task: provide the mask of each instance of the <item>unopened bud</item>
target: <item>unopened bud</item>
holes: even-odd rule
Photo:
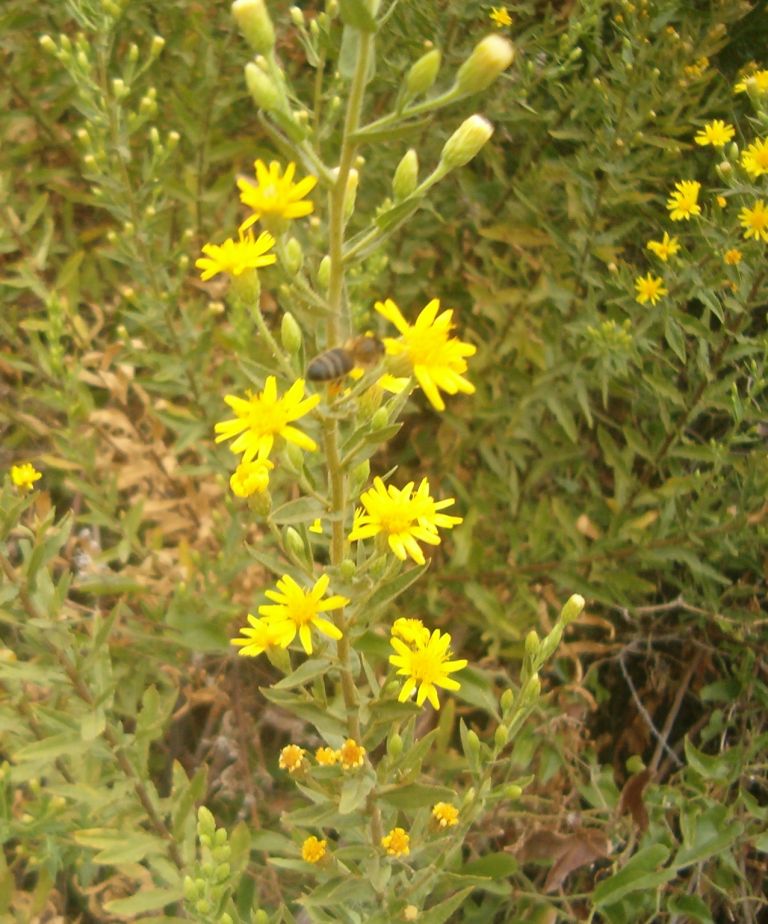
[[[281,344],[288,354],[297,354],[301,347],[303,338],[301,328],[293,316],[290,312],[286,312],[283,316],[281,323]]]
[[[296,27],[300,27],[304,25],[304,18],[303,13],[300,7],[296,6],[290,6],[289,12],[291,19],[293,23]]]
[[[499,725],[496,729],[494,735],[494,741],[497,748],[500,749],[507,743],[509,735],[509,729],[504,725]]]
[[[346,187],[344,196],[343,209],[343,213],[345,221],[349,219],[354,211],[357,190],[359,182],[359,173],[357,169],[351,168],[348,174]]]
[[[532,660],[539,652],[540,642],[538,635],[535,630],[531,630],[527,635],[525,641],[525,655],[528,660]]]
[[[160,54],[164,47],[166,42],[164,38],[159,35],[153,36],[150,48],[150,56],[153,58]]]
[[[58,50],[55,42],[50,35],[45,34],[39,38],[39,43],[41,47],[46,53],[55,54]]]
[[[322,258],[318,268],[317,277],[318,284],[323,288],[327,288],[330,278],[331,263],[330,256],[327,255]]]
[[[280,94],[270,77],[253,62],[248,62],[245,66],[245,81],[249,92],[257,106],[264,111],[271,111],[280,107]]]
[[[129,47],[128,55],[128,59],[131,63],[135,63],[138,59],[139,55],[139,49],[137,43],[131,43]]]
[[[518,784],[512,784],[507,786],[504,792],[505,796],[509,799],[513,801],[519,799],[522,794],[523,790]]]
[[[393,758],[399,757],[403,749],[403,740],[399,733],[395,732],[389,737],[387,748],[389,756]]]
[[[302,269],[304,257],[303,249],[299,241],[295,238],[291,236],[286,243],[284,252],[283,265],[287,272],[292,275],[295,275]]]
[[[174,150],[178,145],[180,138],[180,134],[176,131],[170,131],[167,138],[167,142],[168,150],[170,151]]]
[[[506,713],[511,707],[514,701],[514,692],[508,687],[502,694],[500,698],[500,706],[503,713]]]
[[[401,201],[411,195],[417,186],[419,165],[417,152],[413,149],[409,149],[399,162],[394,175],[392,183],[393,194],[396,201]]]
[[[529,704],[538,699],[541,691],[541,682],[538,674],[533,674],[526,683],[523,689],[521,697],[524,702]]]
[[[270,52],[275,44],[275,31],[270,17],[263,0],[234,0],[232,7],[232,13],[244,38],[257,53],[266,54]]]
[[[476,93],[485,89],[512,63],[515,54],[513,46],[509,40],[499,35],[493,34],[484,38],[473,50],[469,57],[460,67],[456,77],[456,85],[459,90],[466,94]]]
[[[480,746],[480,742],[476,733],[471,729],[467,732],[466,739],[466,744],[467,750],[471,755],[476,756],[479,754]]]
[[[366,459],[354,467],[350,474],[350,489],[353,495],[358,495],[363,487],[368,481],[370,474],[370,461]]]
[[[355,575],[357,571],[357,565],[352,559],[346,558],[339,564],[339,575],[346,581],[350,581]]]
[[[304,456],[301,448],[292,442],[285,441],[284,446],[284,458],[294,473],[300,473],[304,467]]]
[[[302,537],[294,527],[288,525],[284,532],[284,541],[287,549],[297,557],[303,559],[306,551]]]
[[[406,77],[406,88],[408,98],[413,98],[427,92],[433,85],[438,74],[441,62],[441,52],[437,49],[432,49],[423,55],[411,66]]]
[[[371,427],[373,431],[383,429],[389,422],[389,410],[385,407],[380,407],[373,415],[371,419]]]
[[[572,594],[562,609],[560,616],[561,621],[565,626],[574,621],[578,618],[585,606],[585,600],[580,594]]]
[[[115,78],[112,82],[112,91],[115,98],[119,100],[127,96],[129,91],[124,81],[120,78]]]
[[[215,833],[215,821],[214,817],[208,808],[204,806],[200,806],[197,815],[197,821],[198,833],[201,839],[205,835],[212,837]]]
[[[482,116],[475,114],[464,121],[444,145],[441,156],[441,163],[449,170],[463,166],[473,159],[493,134],[493,127],[489,121]]]

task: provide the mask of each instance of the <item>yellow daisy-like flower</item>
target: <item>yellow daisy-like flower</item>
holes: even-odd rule
[[[438,527],[449,528],[462,522],[462,518],[439,513],[440,509],[450,506],[455,502],[453,497],[436,502],[430,497],[428,480],[424,477],[415,495],[413,491],[414,482],[410,482],[400,489],[391,484],[387,485],[377,476],[372,487],[359,497],[366,513],[357,513],[349,541],[358,541],[381,533],[386,536],[390,549],[403,562],[409,555],[419,566],[426,563],[418,541],[433,545],[440,545]]]
[[[742,259],[742,252],[736,248],[733,248],[726,251],[724,255],[724,262],[728,265],[738,265]]]
[[[233,493],[240,498],[246,498],[256,494],[265,492],[269,485],[269,471],[275,467],[269,459],[257,458],[252,461],[240,463],[230,478],[230,486]]]
[[[316,762],[321,766],[334,766],[339,760],[340,755],[338,751],[329,747],[319,747],[315,753]]]
[[[490,20],[498,27],[500,28],[512,25],[512,20],[509,13],[505,7],[492,7],[489,16]]]
[[[721,195],[717,195],[715,200],[718,207],[723,208],[727,205],[727,198]]]
[[[679,252],[680,246],[677,237],[672,237],[666,232],[664,232],[662,241],[658,241],[652,240],[648,241],[646,247],[664,262],[667,262],[670,256],[673,256]]]
[[[338,754],[341,765],[344,770],[350,770],[358,768],[363,765],[366,752],[365,748],[357,743],[354,739],[348,738],[339,750]]]
[[[317,863],[324,858],[326,854],[327,840],[320,840],[314,836],[310,836],[304,840],[301,851],[302,859],[307,862],[313,864]]]
[[[290,575],[284,575],[277,583],[278,591],[268,590],[264,593],[273,603],[259,606],[259,614],[283,622],[289,625],[291,631],[290,642],[297,634],[306,653],[311,656],[313,650],[311,632],[312,626],[325,635],[335,640],[342,638],[342,633],[334,624],[318,615],[319,613],[338,609],[351,602],[346,598],[338,595],[333,595],[325,599],[321,599],[327,590],[330,580],[327,574],[322,574],[310,591],[303,590]]]
[[[407,677],[398,698],[400,702],[405,702],[417,689],[416,702],[421,707],[427,698],[436,711],[440,707],[436,687],[454,691],[460,689],[460,683],[448,675],[467,667],[467,659],[450,660],[450,651],[451,637],[449,633],[442,633],[435,628],[426,643],[420,643],[410,646],[401,639],[394,636],[390,638],[390,643],[396,654],[390,655],[389,660],[392,665],[398,668],[397,675]]]
[[[734,137],[735,133],[735,128],[730,124],[718,118],[707,123],[695,136],[695,142],[702,146],[710,145],[716,147],[722,147]]]
[[[236,418],[220,422],[215,425],[216,443],[236,437],[231,447],[234,453],[243,453],[243,462],[248,463],[257,457],[266,458],[272,448],[275,436],[280,436],[306,450],[313,451],[317,449],[315,441],[289,423],[305,415],[319,403],[320,395],[313,395],[304,399],[304,379],[297,380],[281,398],[277,396],[276,376],[268,376],[263,391],[257,395],[247,392],[245,398],[229,395],[225,396],[225,401],[236,414]]]
[[[734,92],[739,93],[747,92],[750,87],[754,87],[758,94],[768,93],[768,70],[762,69],[747,75],[734,85]]]
[[[752,238],[768,242],[768,211],[763,200],[757,200],[751,209],[746,207],[742,208],[739,213],[739,220],[744,230],[744,238],[748,239]]]
[[[201,278],[204,282],[220,273],[227,273],[234,276],[239,276],[246,271],[256,269],[276,263],[276,255],[266,253],[275,243],[275,238],[268,232],[262,232],[256,240],[252,231],[244,232],[242,228],[239,233],[239,240],[227,239],[221,246],[209,243],[203,246],[202,251],[205,256],[197,259],[195,265],[201,271]]]
[[[414,325],[408,323],[392,299],[375,303],[376,310],[394,325],[401,334],[401,338],[385,338],[384,342],[387,354],[394,357],[402,357],[433,406],[440,411],[446,409],[439,390],[452,395],[458,392],[473,394],[476,388],[462,375],[467,369],[466,358],[476,352],[475,346],[450,336],[453,312],[450,308],[438,315],[440,304],[439,299],[432,299],[420,313]]]
[[[410,837],[406,831],[401,827],[395,827],[386,835],[381,838],[381,844],[387,854],[394,857],[407,856],[410,852]]]
[[[28,492],[33,490],[35,482],[43,476],[30,462],[25,462],[18,465],[12,465],[10,472],[11,482],[22,492]]]
[[[443,828],[453,826],[458,824],[459,810],[451,804],[443,802],[438,802],[433,807],[432,814],[439,825]]]
[[[304,749],[294,744],[286,745],[281,751],[279,759],[279,767],[293,774],[303,767],[305,751]]]
[[[681,181],[675,184],[675,190],[667,200],[667,208],[673,221],[688,220],[692,217],[701,214],[701,209],[697,201],[701,185],[698,181]]]
[[[395,620],[391,630],[391,634],[402,639],[411,646],[424,645],[428,642],[430,635],[430,631],[423,623],[420,619],[401,617]]]
[[[260,219],[272,220],[277,219],[293,219],[307,216],[314,210],[313,202],[304,199],[317,183],[317,178],[309,175],[297,183],[293,182],[296,169],[295,163],[289,163],[283,175],[280,163],[272,161],[268,168],[262,160],[256,160],[254,164],[256,175],[256,184],[243,177],[237,180],[241,201],[252,209],[254,213],[241,225],[242,229],[248,228]]]
[[[668,295],[668,291],[664,286],[662,277],[654,277],[650,272],[644,277],[637,277],[635,281],[636,294],[636,300],[640,305],[650,302],[653,306],[662,297]]]
[[[755,179],[767,173],[768,173],[768,139],[759,139],[751,144],[742,152],[741,159],[741,163],[752,179]]]
[[[247,618],[249,625],[241,629],[242,636],[231,640],[231,644],[240,647],[239,655],[256,657],[268,649],[276,647],[287,648],[293,638],[295,633],[291,625],[283,620],[275,620],[267,618],[258,618],[248,613]]]

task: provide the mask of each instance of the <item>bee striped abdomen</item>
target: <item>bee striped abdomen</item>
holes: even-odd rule
[[[352,354],[346,349],[342,347],[337,347],[318,355],[308,363],[306,374],[308,379],[314,381],[332,381],[342,377],[352,370],[356,361]]]

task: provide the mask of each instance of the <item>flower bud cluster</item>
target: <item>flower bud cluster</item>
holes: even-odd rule
[[[183,882],[183,890],[185,902],[190,912],[215,920],[217,924],[233,924],[233,919],[224,909],[231,892],[231,867],[230,862],[231,850],[226,829],[216,828],[213,816],[209,810],[203,806],[198,811],[198,823],[197,827],[198,839],[201,849],[201,859],[195,864],[194,875],[185,876]]]

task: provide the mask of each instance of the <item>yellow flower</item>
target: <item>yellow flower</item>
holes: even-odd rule
[[[764,174],[768,173],[768,139],[759,139],[751,144],[742,152],[741,159],[742,165],[753,180]]]
[[[501,28],[505,26],[509,26],[513,23],[509,13],[505,7],[492,7],[489,16],[491,20],[497,27]]]
[[[306,195],[316,186],[317,178],[313,176],[306,177],[297,183],[293,183],[296,167],[295,163],[289,163],[283,175],[280,164],[274,160],[268,167],[260,160],[256,160],[254,164],[256,173],[256,184],[245,178],[238,179],[237,184],[242,202],[253,210],[253,214],[241,225],[242,229],[248,228],[260,219],[272,220],[277,219],[293,219],[309,215],[315,207],[311,201],[305,200]]]
[[[697,202],[701,184],[696,181],[682,181],[675,184],[676,191],[672,193],[667,201],[667,208],[670,212],[670,218],[674,221],[687,220],[700,214],[701,209]]]
[[[25,462],[18,465],[12,465],[10,472],[11,482],[22,492],[32,491],[34,488],[34,483],[43,476],[30,462]]]
[[[762,69],[745,76],[742,80],[736,83],[734,87],[734,92],[738,93],[747,92],[750,86],[754,87],[758,94],[763,94],[768,92],[768,70]]]
[[[670,237],[668,233],[664,232],[662,241],[656,241],[652,240],[647,243],[646,247],[660,258],[663,262],[667,262],[670,256],[674,256],[680,249],[679,243],[677,237]]]
[[[721,208],[725,208],[727,203],[727,199],[721,195],[716,196],[716,204]]]
[[[430,632],[420,619],[401,617],[395,620],[391,630],[391,634],[402,639],[408,644],[412,646],[427,644],[430,636]]]
[[[385,836],[381,838],[381,845],[386,851],[388,855],[396,857],[409,855],[410,849],[410,837],[402,827],[395,827]]]
[[[684,67],[684,72],[691,78],[695,79],[701,76],[706,70],[709,65],[709,59],[705,55],[696,60],[693,64]]]
[[[440,826],[444,828],[456,825],[458,821],[459,812],[457,808],[451,804],[443,802],[438,802],[433,806],[432,815]]]
[[[239,464],[230,479],[230,487],[234,494],[241,498],[246,498],[252,495],[266,491],[269,485],[269,472],[274,466],[270,460],[263,458],[258,458],[252,461]]]
[[[239,655],[256,657],[271,647],[287,648],[293,637],[292,626],[283,620],[275,620],[264,618],[260,619],[248,613],[247,618],[249,626],[241,629],[242,637],[231,639],[231,644],[240,647]]]
[[[305,750],[295,744],[291,744],[286,746],[281,750],[279,760],[279,767],[291,773],[295,773],[303,767]]]
[[[452,395],[458,392],[472,395],[476,389],[463,375],[467,368],[466,358],[476,352],[476,347],[451,336],[453,310],[447,310],[438,315],[440,304],[439,299],[432,299],[421,312],[414,325],[408,324],[397,305],[391,299],[376,303],[375,308],[401,332],[401,338],[384,338],[387,355],[403,358],[432,405],[439,411],[446,409],[439,390]]]
[[[664,287],[662,278],[652,276],[650,272],[644,277],[637,277],[635,281],[636,294],[636,301],[642,305],[649,301],[653,306],[662,297],[668,294],[668,290]]]
[[[413,491],[414,483],[409,481],[401,490],[390,484],[386,486],[380,478],[376,477],[372,488],[362,493],[360,500],[366,512],[356,514],[349,541],[358,541],[381,533],[386,535],[390,549],[403,562],[408,555],[419,565],[425,565],[424,555],[416,540],[432,545],[440,545],[438,527],[449,528],[462,522],[462,518],[438,513],[440,509],[450,506],[455,502],[453,497],[436,502],[430,497],[428,480],[424,477],[415,495]]]
[[[277,255],[265,253],[276,243],[274,237],[268,232],[262,232],[256,240],[251,230],[244,233],[240,228],[239,239],[236,243],[232,238],[228,239],[221,246],[209,243],[203,246],[202,251],[206,256],[197,259],[195,265],[201,271],[201,279],[205,281],[220,273],[226,273],[239,277],[243,272],[274,264]]]
[[[733,138],[735,134],[735,130],[733,126],[719,119],[716,119],[709,122],[696,134],[695,139],[696,143],[703,146],[710,145],[716,147],[722,147]]]
[[[320,518],[316,518],[313,522],[308,528],[309,532],[321,535],[323,534],[323,529],[322,522]]]
[[[322,860],[326,853],[327,840],[320,840],[314,836],[310,836],[304,840],[301,851],[302,859],[309,863],[315,864]]]
[[[398,668],[397,675],[407,677],[398,698],[400,702],[405,702],[417,688],[416,703],[421,707],[427,698],[436,710],[440,708],[436,687],[455,691],[460,689],[460,684],[448,675],[467,667],[467,659],[450,660],[451,635],[435,628],[426,643],[417,643],[413,646],[408,646],[402,639],[392,636],[389,642],[397,654],[390,655],[389,660],[392,665]]]
[[[312,627],[336,641],[342,637],[341,631],[332,623],[317,614],[337,609],[346,605],[350,601],[343,596],[334,595],[322,600],[330,580],[327,574],[322,574],[311,590],[305,591],[288,575],[284,575],[277,583],[278,591],[268,590],[264,594],[275,603],[259,606],[259,614],[287,623],[291,631],[290,642],[294,639],[297,632],[301,643],[306,653],[311,655],[313,650],[311,632]]]
[[[746,207],[742,208],[739,213],[739,221],[744,229],[744,239],[752,238],[768,242],[768,211],[763,200],[757,200],[751,209]]]
[[[742,259],[742,252],[736,248],[728,249],[724,256],[724,262],[728,265],[738,265]]]
[[[338,752],[340,761],[343,769],[350,770],[363,766],[366,750],[363,746],[358,744],[355,740],[350,738],[346,740]]]
[[[329,747],[319,747],[315,753],[315,758],[319,766],[334,766],[339,760],[339,752]]]
[[[225,401],[236,414],[236,418],[220,422],[215,425],[216,443],[237,437],[231,447],[234,453],[243,453],[243,462],[251,462],[255,457],[265,458],[272,449],[275,436],[281,436],[306,450],[313,451],[317,449],[316,442],[288,423],[304,416],[320,402],[320,395],[313,395],[303,400],[305,383],[303,379],[298,379],[282,397],[278,398],[275,376],[268,376],[262,393],[255,395],[248,391],[246,399],[231,395],[225,396]]]

